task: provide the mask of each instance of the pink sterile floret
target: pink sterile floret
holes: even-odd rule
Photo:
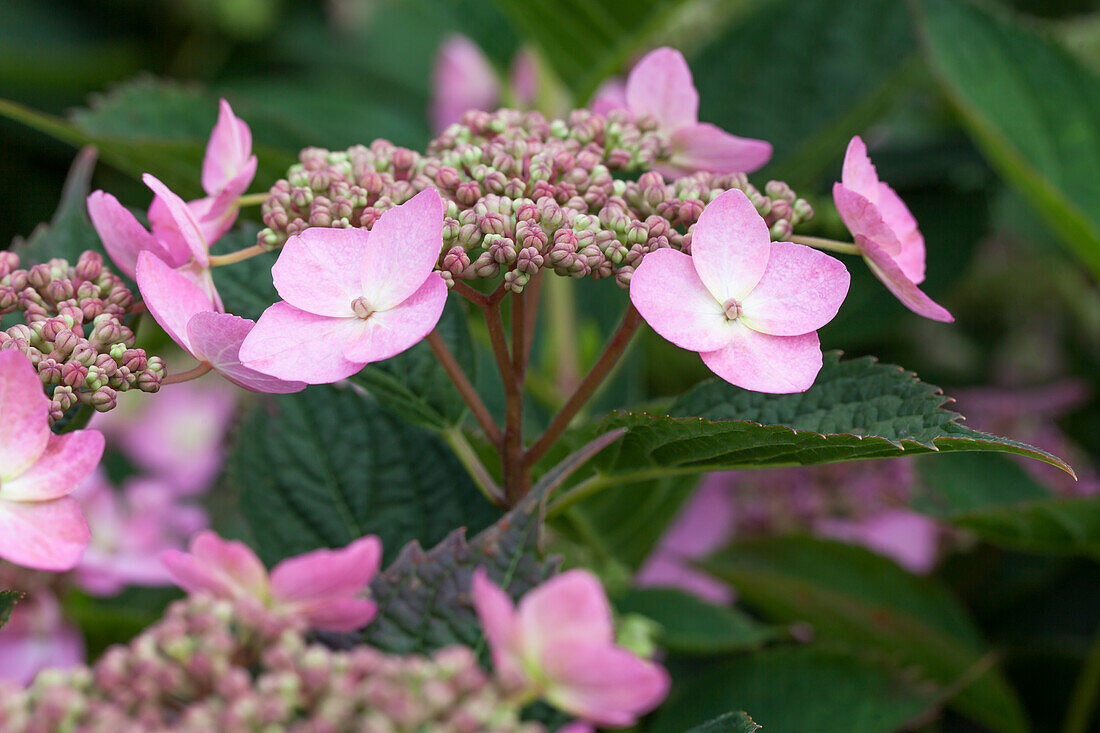
[[[430,112],[434,129],[438,132],[459,121],[467,110],[480,110],[489,111],[496,108],[500,95],[500,81],[490,62],[476,43],[463,35],[453,34],[444,41],[439,50],[434,65],[432,82],[433,86]]]

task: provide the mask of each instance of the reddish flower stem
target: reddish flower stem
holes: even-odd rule
[[[482,308],[488,307],[489,301],[488,297],[481,293],[462,281],[455,280],[452,288],[454,292],[458,293],[476,305]]]
[[[202,362],[197,366],[187,371],[169,375],[160,384],[166,385],[190,381],[198,378],[212,371],[213,367],[208,362]]]
[[[454,357],[443,341],[437,330],[433,330],[427,337],[428,343],[436,357],[462,397],[487,438],[499,449],[502,444],[502,435],[500,429],[492,417],[488,409]]]

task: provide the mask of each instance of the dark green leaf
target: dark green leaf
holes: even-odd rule
[[[2,628],[7,622],[15,605],[23,598],[23,593],[9,590],[0,590],[0,628]]]
[[[783,636],[782,630],[760,623],[741,611],[708,603],[691,594],[673,588],[635,588],[614,602],[619,613],[641,614],[657,622],[662,628],[658,644],[669,651],[687,654],[712,655],[758,648],[766,642]]]
[[[19,243],[15,249],[20,256],[24,267],[43,262],[55,257],[64,258],[74,265],[82,252],[89,249],[104,253],[100,240],[87,215],[86,204],[90,180],[96,163],[96,152],[94,148],[84,148],[76,157],[66,180],[58,207],[50,223],[39,225],[25,242]]]
[[[731,712],[714,719],[691,729],[688,733],[753,733],[761,728],[745,712]]]
[[[256,403],[235,432],[235,445],[228,463],[228,480],[241,491],[241,507],[261,555],[268,563],[320,547],[340,547],[365,534],[377,534],[383,541],[387,558],[393,558],[409,540],[435,544],[460,525],[476,530],[489,525],[500,513],[481,496],[453,454],[429,431],[407,424],[385,412],[372,398],[355,390],[324,386]]]
[[[914,508],[935,517],[950,519],[956,515],[995,506],[1013,504],[1018,502],[1050,498],[1050,492],[1029,473],[1007,456],[992,454],[960,453],[951,455],[920,458],[917,463],[920,491],[912,502]]]
[[[924,676],[946,686],[966,681],[952,703],[961,712],[996,731],[1024,731],[1028,727],[1022,706],[999,669],[986,669],[988,652],[974,625],[956,600],[931,578],[911,576],[891,561],[860,547],[807,537],[787,536],[738,543],[703,562],[706,570],[735,586],[746,603],[778,622],[806,621],[812,624],[817,638],[878,651],[903,668],[915,667]],[[762,715],[762,707],[743,705]],[[981,669],[972,682],[966,678]]]
[[[929,57],[945,91],[991,163],[1024,193],[1064,242],[1096,273],[1100,273],[1100,182],[1095,173],[1100,166],[1100,78],[1051,41],[1012,21],[1007,15],[963,0],[923,0],[919,3]]]

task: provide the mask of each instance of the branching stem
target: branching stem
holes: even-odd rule
[[[842,242],[826,238],[807,236],[793,235],[788,239],[793,243],[800,244],[822,250],[853,255],[860,255],[861,251],[857,245],[852,243]]]
[[[270,250],[258,244],[223,255],[209,255],[210,267],[224,266],[234,264],[264,253]]]
[[[502,436],[500,429],[492,417],[488,409],[451,352],[443,341],[437,330],[433,330],[428,336],[427,340],[433,352],[463,399],[489,441],[499,448],[501,446]]]

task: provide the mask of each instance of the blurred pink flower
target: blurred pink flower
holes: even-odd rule
[[[505,684],[536,693],[561,710],[602,726],[627,726],[658,705],[668,693],[670,681],[665,669],[615,645],[611,611],[605,592],[595,576],[584,570],[569,570],[528,592],[516,608],[507,594],[490,580],[483,568],[478,568],[473,575],[472,596],[498,676]]]
[[[369,232],[360,228],[336,229],[313,227],[287,240],[272,271],[275,286],[283,300],[267,309],[240,348],[240,358],[248,367],[282,379],[300,380],[312,384],[336,382],[359,371],[365,364],[389,358],[420,342],[436,325],[446,303],[448,288],[441,275],[434,271],[442,246],[443,204],[438,192],[430,188],[382,214]]]
[[[10,620],[0,630],[0,679],[22,685],[28,685],[40,671],[50,668],[65,669],[77,666],[84,662],[85,655],[84,642],[79,630],[66,623],[56,598],[49,590],[41,589],[27,595],[13,610]]]
[[[470,110],[492,111],[498,105],[501,92],[499,78],[485,55],[474,41],[460,34],[452,34],[442,44],[437,54],[433,71],[430,111],[434,131],[440,132],[450,125],[459,121],[464,112]]]
[[[879,554],[890,558],[912,573],[927,574],[933,569],[939,554],[940,528],[935,521],[914,511],[899,509],[885,511],[863,519],[824,518],[816,523],[815,532],[820,535],[863,546]]]
[[[380,567],[382,552],[381,542],[375,535],[364,537],[339,550],[321,549],[284,560],[276,565],[269,574],[253,551],[241,542],[223,540],[212,532],[202,531],[191,541],[189,554],[172,549],[161,553],[160,558],[176,583],[190,593],[205,593],[228,600],[252,599],[281,617],[296,619],[311,628],[336,632],[349,632],[364,626],[372,620],[377,610],[375,602],[362,597]]]
[[[917,287],[925,278],[925,244],[915,219],[903,202],[889,185],[879,181],[876,170],[867,155],[866,147],[860,137],[856,136],[849,142],[843,166],[842,182],[834,184],[833,195],[839,213],[872,271],[905,306],[917,314],[937,321],[952,322],[954,317]]]
[[[55,571],[68,570],[76,564],[89,541],[88,527],[77,502],[69,495],[98,465],[104,449],[104,437],[96,430],[79,430],[63,435],[53,435],[48,425],[49,402],[35,369],[25,355],[15,350],[0,351],[0,558],[31,568]]]
[[[784,393],[805,391],[812,385],[823,362],[816,330],[834,318],[848,291],[850,276],[842,263],[823,253],[795,243],[770,241],[768,227],[744,192],[735,188],[718,196],[704,209],[693,229],[690,256],[667,247],[645,255],[630,281],[630,299],[643,317],[657,333],[683,349],[700,352],[702,360],[716,375],[740,387],[758,392]]]
[[[668,179],[700,171],[720,173],[753,172],[766,164],[772,155],[772,146],[766,141],[735,136],[712,124],[698,122],[699,96],[686,60],[680,52],[671,48],[663,47],[650,52],[635,65],[628,76],[624,95],[620,98],[615,87],[610,87],[607,94],[598,97],[591,107],[603,115],[617,108],[627,108],[637,119],[650,118],[656,122],[660,131],[669,136],[672,156],[668,164],[657,168]]]

